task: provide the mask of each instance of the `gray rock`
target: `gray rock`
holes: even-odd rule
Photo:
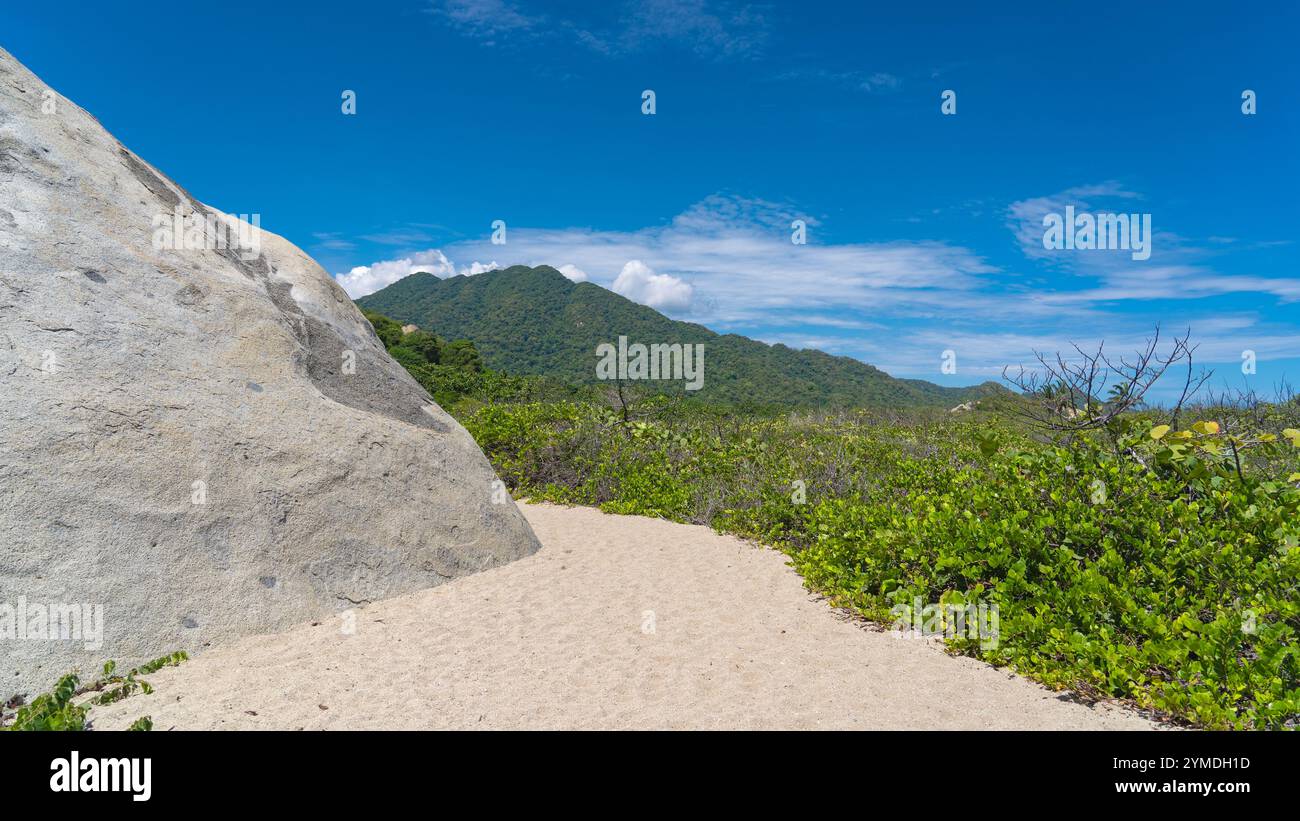
[[[113,139],[88,113],[57,94],[0,49],[0,697],[42,689],[71,668],[90,674],[107,658],[126,666],[175,650],[200,651],[207,643],[286,627],[511,561],[537,550],[538,543],[470,436],[388,355],[357,308],[326,272],[292,243],[206,206]],[[187,248],[154,222],[178,212],[193,223],[211,222],[228,241],[247,234],[241,247]],[[332,618],[320,629],[339,629],[346,619]],[[102,642],[94,636],[97,613],[103,618]]]

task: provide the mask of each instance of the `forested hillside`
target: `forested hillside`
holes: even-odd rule
[[[698,324],[674,320],[597,285],[571,282],[552,267],[515,267],[469,277],[459,276],[443,280],[425,272],[412,275],[357,301],[363,307],[446,337],[471,340],[489,368],[516,375],[538,374],[577,384],[596,382],[596,347],[627,337],[630,343],[704,344],[704,387],[693,395],[706,403],[798,407],[950,407],[976,397],[1006,392],[994,382],[972,388],[945,388],[925,381],[897,379],[861,361],[814,350],[796,350],[780,344],[770,345],[733,334],[718,334]],[[682,393],[681,382],[660,381],[646,385],[670,393]]]

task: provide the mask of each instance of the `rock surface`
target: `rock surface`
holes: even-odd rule
[[[200,651],[211,642],[280,628],[511,561],[536,551],[538,542],[473,441],[388,355],[359,311],[325,271],[290,242],[206,206],[121,145],[90,115],[52,90],[0,49],[0,698],[41,689],[72,668],[91,674],[107,658],[126,665],[175,650]],[[170,229],[176,214],[209,229],[208,239],[244,240],[238,247],[188,248]],[[103,618],[102,641],[95,634],[96,612]]]

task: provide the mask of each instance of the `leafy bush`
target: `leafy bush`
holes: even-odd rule
[[[383,317],[370,316],[391,351],[442,405],[455,412],[511,487],[530,498],[697,523],[761,540],[786,551],[810,588],[872,620],[892,622],[895,605],[915,601],[997,606],[997,642],[953,636],[949,648],[1089,696],[1121,698],[1187,722],[1213,728],[1295,728],[1300,722],[1300,663],[1293,644],[1300,626],[1300,463],[1300,404],[1247,402],[1199,410],[1201,421],[1176,431],[1181,401],[1165,425],[1140,399],[1161,371],[1191,356],[1184,338],[1167,357],[1156,356],[1155,339],[1104,401],[1096,398],[1100,369],[1111,364],[1100,351],[1077,368],[1061,363],[1056,378],[1016,399],[987,396],[980,411],[958,418],[915,411],[905,420],[886,412],[775,416],[746,414],[615,385],[606,389],[559,389],[554,381],[423,361]],[[1035,419],[1035,431],[1000,420],[1017,417]]]
[[[757,419],[663,408],[646,419],[626,420],[615,410],[597,403],[526,403],[480,407],[462,419],[509,485],[531,498],[700,523],[765,541],[786,551],[809,587],[873,620],[890,621],[891,606],[914,599],[997,604],[1001,616],[996,647],[955,637],[950,648],[1087,695],[1120,698],[1205,727],[1294,728],[1300,720],[1300,663],[1293,644],[1300,626],[1300,474],[1296,474],[1300,432],[1205,421],[1178,432],[1151,426],[1139,413],[1110,419],[1106,431],[1050,443],[988,418],[901,424],[865,414]]]
[[[123,699],[137,691],[149,694],[154,690],[148,682],[137,677],[155,672],[165,666],[176,666],[189,658],[185,652],[176,652],[132,669],[124,675],[117,675],[115,661],[107,661],[99,678],[83,686],[77,674],[71,673],[61,677],[49,693],[37,696],[24,706],[17,698],[9,703],[17,710],[12,716],[0,715],[0,730],[25,731],[78,731],[87,729],[87,714],[93,705],[110,704]],[[142,717],[131,724],[129,730],[152,730],[150,717]],[[91,698],[78,698],[89,693],[96,693]]]

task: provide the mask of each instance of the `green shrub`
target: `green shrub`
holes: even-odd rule
[[[436,363],[388,318],[367,313],[389,350],[442,405],[457,414],[511,489],[533,499],[704,524],[784,549],[810,588],[872,620],[891,622],[896,605],[913,602],[995,606],[1000,619],[995,643],[953,635],[949,648],[1089,696],[1120,698],[1197,725],[1216,728],[1295,728],[1300,722],[1300,664],[1293,644],[1300,626],[1300,420],[1300,405],[1293,400],[1204,409],[1203,420],[1177,432],[1140,406],[1142,380],[1116,384],[1106,402],[1050,382],[1035,392],[1057,441],[993,417],[1025,415],[1020,399],[989,397],[982,411],[955,419],[913,412],[909,421],[866,412],[776,417],[719,409],[615,385],[604,391],[483,370],[470,343],[438,343]]]
[[[27,705],[16,704],[16,712],[11,716],[0,716],[0,730],[23,731],[79,731],[87,729],[87,714],[93,705],[110,704],[123,699],[137,691],[149,694],[154,690],[148,682],[138,677],[155,672],[165,666],[176,666],[189,658],[185,652],[176,652],[132,669],[124,675],[116,674],[116,663],[111,660],[105,663],[100,677],[83,686],[77,674],[71,673],[61,677],[49,693],[36,696]],[[128,729],[140,731],[153,729],[150,717],[143,717],[133,722]],[[87,698],[80,698],[91,693],[96,694]]]
[[[508,484],[525,497],[700,523],[764,541],[787,552],[809,587],[873,620],[891,621],[890,610],[899,601],[964,601],[998,605],[1001,626],[995,647],[955,637],[950,648],[1090,696],[1120,698],[1205,727],[1292,728],[1300,721],[1300,669],[1294,644],[1300,625],[1300,491],[1295,486],[1300,437],[1294,430],[1227,434],[1215,423],[1199,423],[1184,431],[1154,430],[1135,416],[1119,420],[1107,434],[1052,444],[987,419],[897,425],[863,415],[762,419],[670,412],[630,423],[605,405],[579,403],[528,403],[480,408],[462,419]]]

